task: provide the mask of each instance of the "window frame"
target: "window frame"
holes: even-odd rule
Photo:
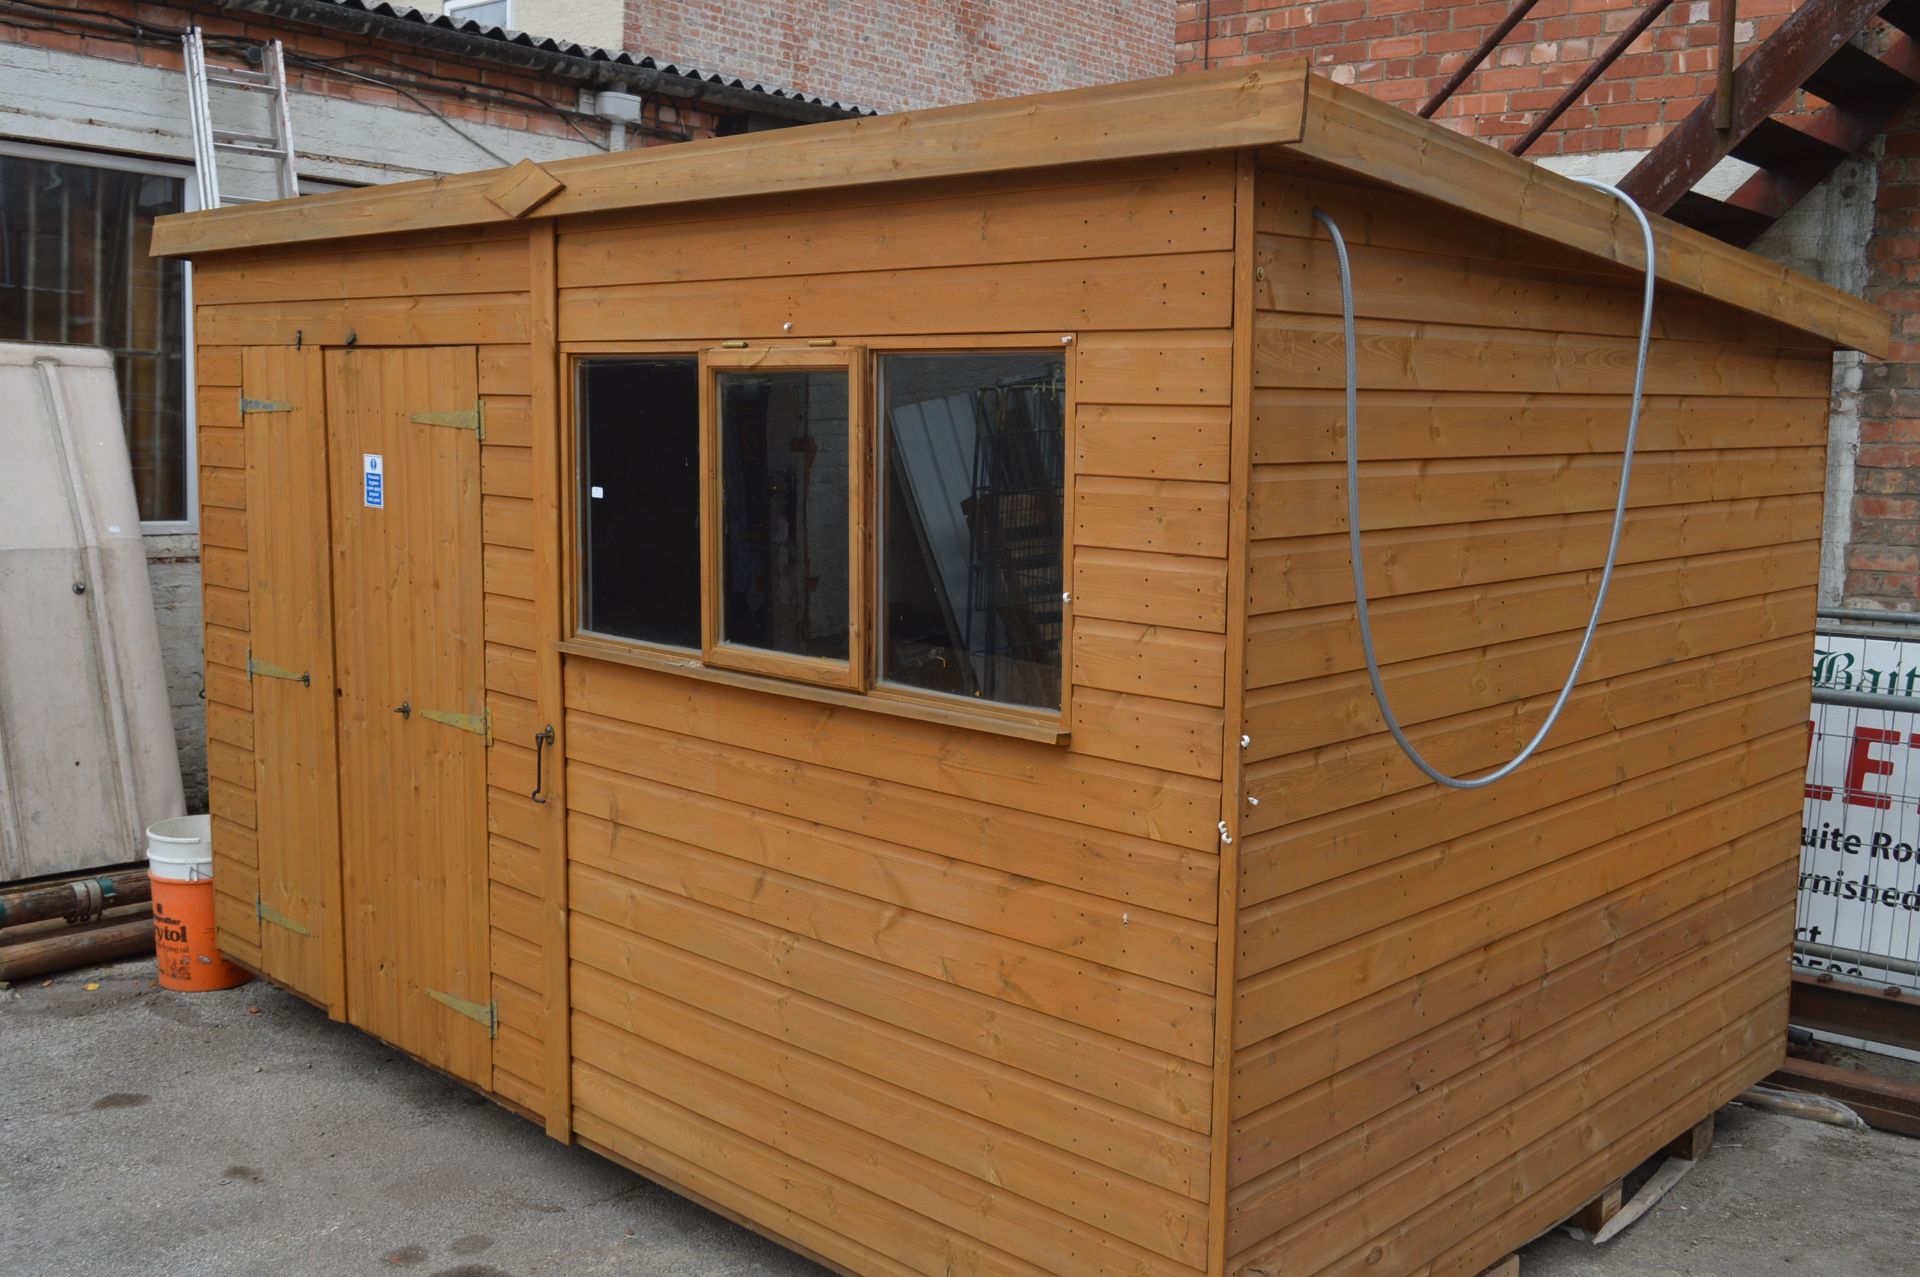
[[[446,0],[443,9],[443,15],[453,21],[472,21],[484,27],[493,27],[509,30],[518,30],[512,26],[514,17],[512,0]],[[500,3],[506,9],[505,20],[497,23],[486,23],[479,19],[465,17],[466,11],[493,3]]]
[[[863,690],[867,676],[867,570],[864,542],[869,522],[865,456],[867,401],[864,349],[836,345],[800,347],[760,346],[709,348],[702,351],[700,385],[702,566],[701,657],[708,665],[855,691]],[[847,381],[848,660],[802,656],[726,642],[721,635],[723,601],[723,473],[719,403],[716,391],[719,375],[733,371],[843,371]]]
[[[566,622],[558,648],[562,653],[812,702],[1048,744],[1062,744],[1070,738],[1074,716],[1072,656],[1075,621],[1075,494],[1077,471],[1077,333],[972,333],[923,336],[838,336],[831,345],[783,346],[776,341],[730,342],[575,340],[561,343],[560,405],[565,482],[560,485],[565,562],[561,583]],[[717,421],[710,409],[712,377],[707,365],[731,364],[771,350],[837,354],[849,361],[849,446],[858,466],[859,504],[850,506],[849,532],[859,553],[854,565],[865,612],[850,616],[850,655],[861,663],[860,681],[816,679],[713,663],[704,651],[670,647],[583,630],[581,626],[580,437],[576,395],[578,362],[594,358],[703,357],[701,379],[702,634],[708,632],[708,594],[719,589],[708,558],[719,537],[708,495],[718,482],[709,437],[717,435]],[[877,679],[878,526],[876,474],[883,440],[876,420],[878,359],[885,354],[1060,353],[1065,361],[1061,571],[1063,596],[1059,709],[1051,710],[886,684]]]
[[[186,518],[176,520],[141,520],[140,529],[142,536],[195,535],[200,531],[200,507],[197,402],[198,398],[193,268],[191,262],[182,261],[183,354],[182,375],[183,396],[182,421],[185,437],[181,455],[186,470],[184,488]],[[182,211],[198,211],[201,206],[194,166],[115,153],[0,138],[0,155],[177,179],[183,183]]]

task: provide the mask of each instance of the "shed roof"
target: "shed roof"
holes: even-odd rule
[[[494,170],[167,217],[157,222],[152,249],[159,256],[195,256],[242,249],[747,197],[1117,160],[1253,148],[1295,155],[1542,237],[1634,269],[1641,263],[1641,237],[1632,217],[1613,197],[1317,76],[1300,60],[822,124]],[[1661,280],[1873,355],[1886,353],[1890,316],[1858,298],[1663,218],[1654,218]]]

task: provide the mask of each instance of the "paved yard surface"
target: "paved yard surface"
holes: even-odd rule
[[[537,1274],[733,1277],[818,1274],[819,1269],[593,1155],[552,1143],[530,1125],[285,995],[259,984],[221,994],[175,995],[151,987],[151,964],[131,963],[0,991],[0,1273],[8,1276],[315,1277],[407,1273],[428,1277],[533,1277]],[[1715,1150],[1654,1212],[1617,1241],[1597,1250],[1556,1235],[1535,1243],[1523,1256],[1524,1277],[1899,1277],[1920,1272],[1920,1143],[1733,1108],[1723,1115]]]

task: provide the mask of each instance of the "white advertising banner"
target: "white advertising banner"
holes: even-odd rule
[[[1795,965],[1882,984],[1920,990],[1920,717],[1906,712],[1816,703],[1811,713],[1796,934]],[[1815,690],[1920,698],[1920,632],[1913,643],[1892,639],[1819,635],[1813,673]]]

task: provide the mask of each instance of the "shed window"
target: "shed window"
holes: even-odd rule
[[[1064,358],[1056,353],[889,354],[877,361],[882,419],[880,566],[880,676],[886,682],[923,690],[1046,709],[1059,708],[1063,604]]]
[[[577,365],[581,458],[582,562],[581,623],[584,630],[673,647],[696,648],[700,645],[699,360],[690,357],[587,359]]]

